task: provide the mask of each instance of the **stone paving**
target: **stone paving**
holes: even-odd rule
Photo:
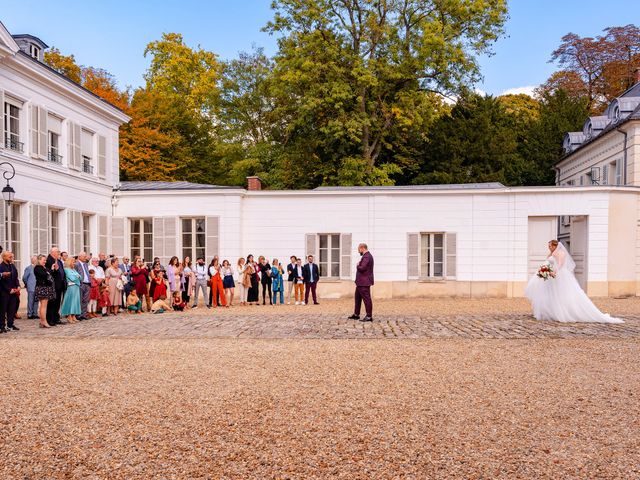
[[[199,309],[191,311],[136,315],[121,314],[48,329],[37,329],[35,321],[21,320],[16,323],[22,330],[4,335],[0,338],[52,338],[56,337],[75,338],[108,337],[191,338],[258,338],[276,339],[280,338],[335,339],[382,338],[401,339],[436,338],[503,339],[567,338],[640,338],[640,315],[624,313],[625,324],[564,323],[535,321],[520,300],[502,300],[493,310],[489,304],[483,311],[483,300],[460,302],[449,299],[449,309],[441,303],[433,305],[425,299],[422,305],[408,302],[406,308],[402,310],[402,300],[394,300],[382,305],[381,312],[371,324],[348,320],[349,304],[345,301],[328,301],[321,306],[296,307],[292,306],[268,307],[236,307],[229,309]],[[627,303],[623,311],[635,310]],[[394,313],[406,309],[406,313]]]

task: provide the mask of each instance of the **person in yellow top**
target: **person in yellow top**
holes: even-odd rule
[[[162,295],[152,304],[151,308],[151,312],[155,314],[156,313],[163,313],[166,311],[172,311],[172,307],[166,303],[166,295]]]

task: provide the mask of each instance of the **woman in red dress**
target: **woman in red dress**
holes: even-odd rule
[[[132,279],[134,283],[134,287],[138,296],[138,297],[141,302],[144,296],[148,307],[150,305],[149,294],[147,288],[147,279],[149,272],[146,266],[143,262],[141,258],[137,258],[131,270]]]
[[[157,301],[161,297],[167,298],[167,288],[164,277],[164,273],[160,269],[155,271],[154,285],[153,302]]]

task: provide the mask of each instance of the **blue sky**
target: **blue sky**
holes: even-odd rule
[[[11,33],[29,33],[39,37],[50,46],[56,46],[64,53],[73,53],[80,64],[105,68],[116,76],[121,86],[143,84],[142,76],[149,62],[142,56],[146,44],[160,37],[163,32],[178,32],[183,34],[188,44],[201,46],[217,53],[224,59],[235,57],[239,51],[249,50],[255,45],[264,47],[268,54],[276,50],[276,40],[260,30],[271,17],[270,0],[184,0],[180,1],[118,0],[99,2],[68,0],[49,1],[37,0],[4,0],[0,19]],[[639,0],[510,0],[510,18],[506,26],[506,36],[495,43],[493,56],[480,58],[484,80],[477,88],[487,93],[498,94],[514,89],[528,89],[545,81],[555,67],[547,62],[563,35],[571,31],[583,36],[595,36],[608,26],[640,23]],[[94,7],[97,3],[110,6],[103,8]]]

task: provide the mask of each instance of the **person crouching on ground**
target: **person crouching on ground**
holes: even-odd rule
[[[180,292],[174,292],[173,296],[172,307],[174,311],[184,311],[188,304],[184,300],[181,295]]]
[[[170,305],[166,302],[166,296],[164,295],[160,295],[156,301],[152,304],[151,309],[151,313],[157,314],[158,313],[163,313],[166,311],[171,311],[172,309]]]
[[[127,310],[129,314],[142,314],[142,302],[138,296],[136,290],[132,289],[127,297],[126,304]]]

